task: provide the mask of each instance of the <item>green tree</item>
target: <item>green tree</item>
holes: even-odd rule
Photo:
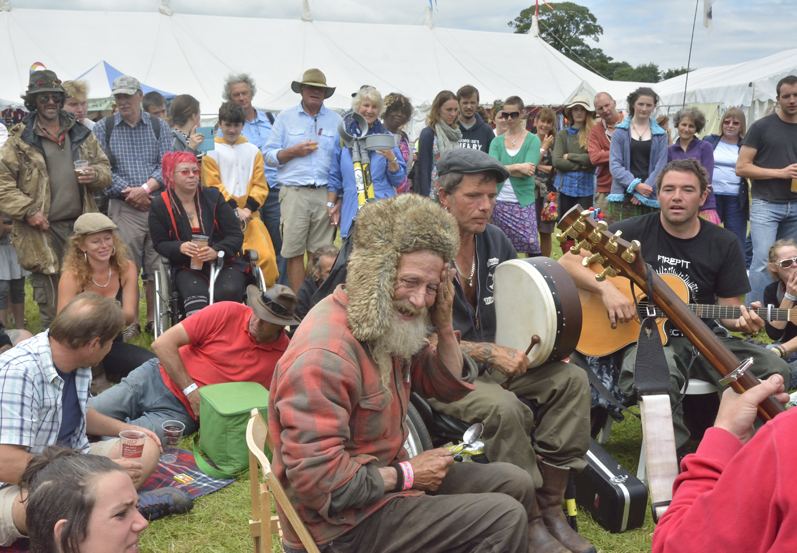
[[[695,68],[691,68],[687,70],[687,67],[681,67],[679,68],[673,68],[666,70],[662,76],[662,80],[666,80],[695,70]]]
[[[660,71],[657,64],[652,63],[642,64],[634,68],[629,65],[620,68],[614,72],[613,80],[618,81],[632,81],[652,83],[658,83],[661,79]]]
[[[553,10],[543,7],[539,9],[540,37],[553,47],[574,61],[587,68],[591,67],[600,72],[609,68],[613,58],[608,56],[599,48],[589,46],[584,39],[590,39],[597,42],[603,33],[603,29],[589,9],[571,2],[558,2],[552,5]],[[528,33],[536,7],[532,6],[521,11],[520,15],[508,24],[517,33]]]

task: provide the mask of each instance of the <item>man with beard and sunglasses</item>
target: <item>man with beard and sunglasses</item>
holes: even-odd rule
[[[63,110],[66,94],[61,82],[53,71],[43,70],[31,73],[27,93],[22,97],[29,113],[22,122],[11,129],[9,138],[0,151],[0,205],[3,213],[13,220],[12,243],[16,250],[20,266],[30,272],[34,299],[38,305],[42,331],[46,330],[56,315],[57,295],[62,259],[71,237],[75,220],[85,213],[98,211],[92,193],[103,189],[111,183],[111,171],[109,162],[96,139],[85,125]],[[83,159],[89,163],[77,174],[74,163]]]
[[[430,200],[407,193],[363,206],[359,215],[345,283],[309,311],[276,369],[270,392],[268,421],[274,441],[273,469],[316,543],[325,551],[425,552],[474,551],[529,552],[529,531],[543,522],[534,516],[534,491],[531,476],[509,463],[455,463],[448,449],[432,449],[410,459],[403,445],[407,435],[406,418],[411,391],[453,402],[471,392],[477,366],[461,351],[452,323],[453,277],[449,264],[460,246],[456,221]],[[287,553],[304,549],[282,511],[283,545]],[[426,339],[429,325],[436,327],[437,345],[433,347]]]
[[[531,369],[528,357],[521,351],[495,344],[496,316],[493,292],[493,279],[496,268],[502,262],[517,258],[516,251],[502,230],[489,223],[498,191],[497,183],[509,179],[509,171],[501,162],[478,150],[459,149],[444,152],[438,161],[438,195],[440,204],[456,219],[460,243],[454,262],[457,274],[454,281],[453,326],[462,336],[461,350],[482,366],[473,391],[461,401],[447,404],[435,399],[429,401],[434,409],[469,423],[482,422],[484,426],[485,453],[491,462],[504,461],[520,467],[533,479],[536,490],[536,500],[532,511],[545,522],[533,528],[530,537],[535,551],[594,553],[595,548],[569,526],[562,510],[564,495],[571,470],[581,471],[586,465],[585,455],[589,447],[589,421],[590,397],[587,375],[580,367],[563,362],[548,363]],[[531,401],[537,410],[536,414],[520,398]],[[510,376],[512,380],[507,390],[501,386]],[[523,306],[533,316],[535,305]]]

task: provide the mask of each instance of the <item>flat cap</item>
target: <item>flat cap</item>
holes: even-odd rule
[[[461,148],[446,151],[441,155],[437,162],[438,175],[442,175],[453,172],[463,173],[467,174],[476,173],[490,172],[495,174],[497,182],[504,182],[510,177],[510,173],[504,165],[488,154],[478,149]]]
[[[118,228],[111,219],[99,212],[90,212],[82,215],[74,222],[74,231],[75,235],[93,234],[99,232],[117,230]]]

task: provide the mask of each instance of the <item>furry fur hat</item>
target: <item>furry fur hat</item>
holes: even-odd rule
[[[401,254],[424,250],[430,251],[438,255],[447,263],[453,259],[460,247],[457,220],[429,199],[413,194],[402,194],[367,204],[358,213],[354,236],[354,247],[348,262],[346,284],[346,290],[349,302],[347,320],[354,337],[360,341],[371,341],[378,338],[387,331],[393,307],[393,295],[397,279],[397,271]]]

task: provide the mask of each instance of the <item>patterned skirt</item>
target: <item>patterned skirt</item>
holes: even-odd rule
[[[699,216],[704,219],[719,226],[722,225],[722,222],[717,211],[715,210],[702,210],[699,212]]]
[[[496,201],[491,222],[504,232],[518,253],[525,253],[529,255],[541,254],[536,217],[536,208],[534,202],[523,208],[519,203]]]

